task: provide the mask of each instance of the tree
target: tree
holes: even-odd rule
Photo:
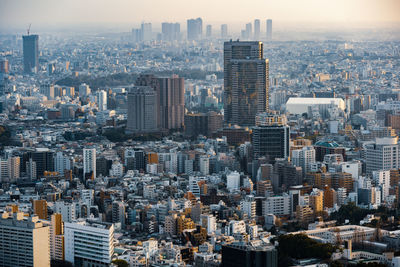
[[[119,267],[129,267],[129,265],[125,260],[121,259],[115,259],[117,260],[113,260],[112,263],[117,265]]]

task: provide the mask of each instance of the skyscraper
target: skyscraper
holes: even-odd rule
[[[97,92],[97,96],[98,106],[99,111],[103,111],[107,110],[107,92],[103,90],[101,90]]]
[[[212,25],[207,25],[206,28],[206,37],[209,38],[212,36]]]
[[[128,110],[127,127],[126,129],[127,133],[144,133],[153,132],[157,130],[157,95],[155,90],[149,86],[136,86],[131,88],[130,89],[128,95]]]
[[[237,124],[243,126],[250,126],[255,124],[255,117],[257,113],[268,111],[269,95],[269,61],[263,57],[263,43],[258,41],[250,42],[230,41],[224,43],[224,108],[225,122],[231,124]]]
[[[141,29],[142,41],[150,41],[152,38],[152,24],[150,23],[142,23],[141,25]]]
[[[96,150],[95,148],[91,149],[85,149],[87,148],[83,149],[83,172],[84,176],[91,173],[93,174],[93,178],[96,178]]]
[[[137,79],[136,84],[140,86],[150,86],[156,93],[157,127],[161,129],[181,129],[184,124],[184,78],[180,77],[177,75],[173,75],[170,77],[165,77],[159,78],[150,74],[142,75]]]
[[[202,19],[200,18],[196,18],[198,19],[191,19],[187,20],[187,39],[190,40],[200,40],[202,37]]]
[[[162,24],[162,39],[165,41],[169,41],[180,40],[180,24],[178,23],[169,23],[165,22],[163,23]]]
[[[257,19],[255,20],[254,21],[254,40],[259,40],[260,36],[260,21],[261,20]]]
[[[226,38],[228,35],[228,28],[227,24],[222,24],[221,27],[221,38]]]
[[[266,22],[266,34],[267,40],[272,40],[272,20],[270,19],[269,18]]]
[[[286,122],[286,118],[281,115],[274,115],[266,113],[261,113],[257,115],[256,125],[253,129],[252,143],[253,147],[254,157],[256,159],[262,156],[269,156],[270,162],[275,162],[276,158],[289,158],[290,138],[290,129]]]
[[[27,73],[32,73],[32,72],[36,73],[39,69],[39,40],[39,36],[37,35],[24,35],[23,38],[23,45],[24,67],[24,72]]]

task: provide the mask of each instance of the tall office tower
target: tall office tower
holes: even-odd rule
[[[50,253],[51,259],[60,260],[64,260],[64,231],[63,226],[62,215],[58,213],[55,213],[51,215],[50,229]]]
[[[24,162],[23,166],[32,159],[32,162],[34,162],[36,166],[36,171],[35,175],[38,177],[42,177],[43,176],[45,171],[54,171],[54,152],[46,148],[37,148],[36,151],[30,152],[24,155]]]
[[[133,28],[132,31],[132,41],[135,42],[141,42],[142,40],[142,33],[141,29],[137,29]]]
[[[58,172],[60,175],[64,175],[64,171],[67,170],[71,170],[71,161],[70,157],[66,156],[64,156],[63,152],[60,152],[60,151],[56,153],[54,159],[54,171]]]
[[[269,95],[269,61],[263,57],[263,43],[256,41],[252,42],[230,41],[224,43],[224,110],[225,122],[229,124],[237,124],[241,126],[251,126],[255,124],[255,117],[257,113],[268,111]]]
[[[47,208],[47,201],[43,199],[39,200],[33,200],[32,202],[33,206],[33,210],[34,214],[35,214],[40,218],[38,219],[47,220],[48,213]]]
[[[86,174],[88,174],[92,173],[94,179],[95,177],[96,179],[96,150],[95,148],[89,149],[85,149],[87,148],[83,149],[83,172],[84,178]]]
[[[254,21],[254,34],[253,36],[254,40],[259,40],[260,36],[260,21],[261,20],[257,19],[255,20]]]
[[[294,166],[302,167],[303,175],[309,172],[310,170],[310,164],[315,163],[315,149],[311,146],[306,146],[308,147],[304,147],[301,149],[293,150],[292,153],[292,161]]]
[[[200,40],[202,37],[202,19],[200,18],[196,18],[198,19],[191,19],[187,20],[187,39],[190,40]]]
[[[110,266],[114,250],[114,228],[113,224],[98,222],[88,221],[81,221],[73,223],[68,222],[64,223],[65,249],[65,260],[70,262],[75,266]]]
[[[0,73],[7,74],[9,71],[9,61],[6,59],[1,59],[0,62]]]
[[[397,169],[400,167],[399,162],[399,152],[398,137],[391,138],[390,136],[385,138],[376,138],[376,141],[373,143],[369,143],[364,145],[365,154],[366,162],[366,173],[371,175],[373,171]]]
[[[98,107],[99,111],[103,111],[107,110],[107,92],[105,90],[101,90],[97,92],[97,99]]]
[[[207,38],[211,38],[212,34],[212,25],[207,25],[206,28],[206,36]]]
[[[228,28],[227,24],[222,24],[221,27],[221,38],[226,38],[228,35]]]
[[[89,86],[90,85],[88,85],[84,83],[79,86],[79,96],[80,98],[88,96],[91,92],[91,90]]]
[[[141,33],[142,41],[148,41],[152,40],[152,24],[150,23],[142,23],[141,26]]]
[[[24,68],[24,72],[27,73],[36,73],[39,69],[39,36],[37,35],[24,35],[23,38],[23,46]]]
[[[178,23],[169,23],[165,22],[163,23],[162,24],[162,39],[165,41],[169,41],[180,40],[180,24]]]
[[[140,75],[136,82],[137,85],[142,86],[151,86],[156,94],[157,128],[164,129],[181,129],[184,124],[184,78],[182,78],[177,75],[173,75],[170,77],[158,78],[153,75],[149,74]]]
[[[19,266],[42,267],[50,267],[50,252],[49,231],[49,227],[43,225],[37,216],[27,217],[21,212],[15,213],[3,213],[0,219],[0,266]]]
[[[256,125],[253,129],[253,134],[252,141],[254,157],[256,159],[262,156],[268,156],[270,162],[275,162],[275,158],[288,158],[290,149],[290,128],[286,123],[286,119],[284,115],[273,115],[266,113],[261,113],[257,115],[256,121]]]
[[[25,167],[26,165],[26,172],[28,179],[33,180],[35,180],[37,177],[37,167],[36,162],[31,159],[33,158],[31,158],[26,162]]]
[[[252,23],[247,23],[246,26],[245,30],[246,36],[245,34],[246,39],[252,39],[253,35],[252,37]]]
[[[272,20],[270,19],[269,18],[266,22],[266,34],[267,40],[272,40]]]
[[[153,132],[157,131],[157,98],[156,91],[149,86],[136,86],[129,89],[128,98],[128,105],[127,124],[126,133],[146,133]]]
[[[55,97],[55,89],[53,84],[44,84],[40,85],[40,93],[45,96],[46,96],[48,100],[53,100]]]

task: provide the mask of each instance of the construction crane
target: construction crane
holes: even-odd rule
[[[30,23],[28,28],[27,31],[27,35],[29,35],[31,26],[31,23]]]

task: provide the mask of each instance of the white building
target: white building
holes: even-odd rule
[[[290,195],[286,194],[285,194],[281,196],[277,196],[269,197],[264,201],[263,206],[263,214],[264,216],[270,214],[276,215],[277,216],[290,215],[291,213],[291,199]]]
[[[234,171],[227,175],[227,189],[231,191],[238,190],[240,186],[240,174],[238,172]]]
[[[311,146],[307,147],[303,147],[302,149],[294,150],[292,152],[292,161],[294,165],[298,167],[302,167],[303,173],[304,174],[308,173],[310,170],[310,164],[315,163],[315,149]]]
[[[75,220],[76,218],[76,206],[74,203],[70,203],[62,201],[56,201],[54,205],[54,212],[56,213],[60,213],[62,216],[62,220],[66,222],[71,222]]]
[[[228,231],[229,235],[237,234],[241,234],[246,233],[246,226],[245,222],[241,220],[242,221],[236,221],[234,220],[229,222],[229,229]]]
[[[343,112],[345,109],[345,102],[340,98],[318,98],[296,97],[290,97],[286,103],[286,109],[289,113],[294,114],[298,114],[300,115],[304,113],[308,113],[309,108],[313,107],[317,108],[320,114],[324,114],[328,115],[328,110],[332,107],[336,107]]]
[[[95,148],[91,149],[85,149],[87,148],[83,149],[83,173],[85,177],[85,174],[93,172],[93,175],[95,179],[96,177],[96,150]]]
[[[209,160],[208,156],[204,155],[202,156],[200,156],[199,163],[199,168],[202,175],[208,175],[209,173]]]
[[[366,162],[366,172],[369,174],[376,170],[384,170],[399,169],[399,154],[398,137],[391,138],[389,137],[387,138],[376,138],[376,142],[365,144],[364,146]]]
[[[113,162],[112,167],[111,165],[110,175],[112,176],[119,177],[123,176],[124,172],[124,170],[123,165],[119,162]]]
[[[60,175],[64,175],[64,171],[66,170],[70,170],[71,168],[71,159],[67,156],[63,156],[65,155],[61,152],[57,152],[54,157],[54,170],[60,174]]]
[[[390,183],[390,171],[388,170],[385,171],[381,170],[379,171],[374,171],[372,172],[372,176],[374,181],[377,186],[381,187],[381,200],[384,202],[389,195]]]
[[[107,110],[107,92],[103,90],[101,90],[97,92],[97,99],[98,109],[99,111],[103,111]]]
[[[113,224],[88,221],[80,221],[78,222],[70,223],[66,222],[64,225],[65,243],[65,260],[70,262],[76,266],[110,266],[112,256],[114,252],[114,228]]]
[[[241,201],[240,203],[240,207],[243,212],[251,219],[255,218],[256,214],[256,203],[253,195],[250,195],[246,196],[245,200]]]
[[[80,98],[88,96],[91,92],[90,87],[89,89],[89,85],[88,85],[84,83],[83,85],[82,83],[79,87],[79,96]]]

